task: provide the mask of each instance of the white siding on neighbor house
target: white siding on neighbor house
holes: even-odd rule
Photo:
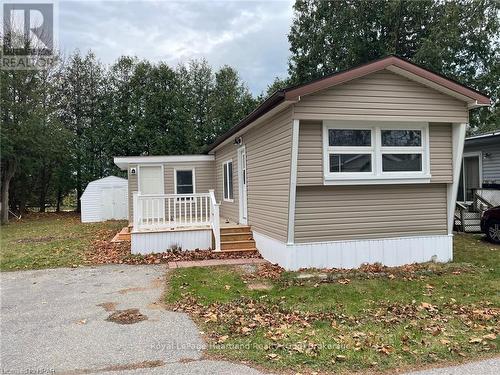
[[[290,177],[292,122],[292,113],[291,108],[287,108],[257,127],[251,129],[242,135],[242,139],[245,146],[247,158],[247,185],[248,223],[252,228],[284,242],[287,238]],[[216,162],[217,190],[217,200],[221,202],[221,217],[237,222],[239,221],[239,199],[237,146],[229,143],[215,152]],[[228,160],[233,160],[233,172],[234,202],[225,202],[222,197],[223,171],[222,164]]]
[[[306,186],[323,185],[323,159],[322,136],[322,122],[317,120],[301,120],[299,130],[299,138],[297,174],[297,186]],[[452,183],[453,178],[452,157],[452,124],[446,123],[429,123],[430,153],[431,183]]]
[[[482,161],[482,175],[483,183],[491,183],[500,184],[500,137],[495,137],[497,138],[496,143],[492,144],[474,145],[468,145],[466,141],[464,149],[464,153],[474,152],[481,151],[483,156]]]
[[[383,70],[345,83],[302,98],[294,107],[294,119],[309,120],[349,119],[366,120],[397,120],[435,122],[451,122],[464,123],[468,122],[468,111],[465,103],[442,93],[389,71]]]
[[[127,187],[128,183],[126,179],[113,176],[109,176],[104,178],[90,182],[87,186],[81,197],[81,222],[98,222],[110,219],[126,219],[127,205]],[[104,206],[106,204],[111,204],[122,205],[125,207],[116,207],[114,217],[105,217]],[[103,202],[103,189],[112,189],[113,201],[111,202]]]

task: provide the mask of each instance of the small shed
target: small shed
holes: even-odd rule
[[[81,197],[81,222],[98,222],[115,219],[115,220],[128,219],[128,183],[127,179],[121,178],[114,176],[109,176],[104,178],[90,182],[87,186]]]

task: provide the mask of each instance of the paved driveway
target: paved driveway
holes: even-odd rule
[[[55,372],[75,375],[96,373],[137,375],[142,374],[260,374],[255,369],[227,362],[204,360],[202,354],[205,346],[195,325],[185,314],[166,311],[156,302],[161,300],[163,291],[165,270],[164,266],[136,266],[115,265],[72,269],[59,269],[1,273],[1,370],[3,374],[47,374]],[[500,366],[499,358],[460,366],[427,370],[411,374],[420,375],[479,374],[498,374]],[[132,324],[124,325],[106,320],[114,311],[135,308],[147,316],[147,320]]]
[[[202,353],[205,346],[195,325],[185,314],[166,311],[156,303],[162,298],[165,270],[164,266],[136,266],[115,265],[70,269],[58,269],[1,273],[1,366],[3,373],[67,373],[77,374],[100,372],[162,373],[183,374],[259,374],[255,369],[226,362],[202,360]],[[120,324],[106,320],[113,311],[136,308],[148,319],[134,324]]]

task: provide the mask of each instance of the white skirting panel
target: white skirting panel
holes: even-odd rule
[[[434,259],[439,262],[447,262],[452,260],[453,252],[453,235],[439,235],[406,237],[366,240],[354,240],[293,244],[286,244],[254,231],[253,234],[258,248],[263,257],[273,263],[277,263],[288,270],[296,270],[302,268],[356,268],[365,263],[379,263],[389,266],[398,266],[406,264],[426,262]]]
[[[212,235],[211,230],[202,230],[169,231],[157,232],[131,232],[131,250],[132,254],[146,254],[163,252],[175,246],[180,247],[184,250],[193,250],[200,249],[205,250],[212,247]]]

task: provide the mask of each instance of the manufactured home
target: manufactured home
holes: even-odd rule
[[[380,262],[390,266],[434,260],[445,262],[452,259],[452,229],[466,127],[470,109],[489,105],[491,99],[477,91],[395,56],[388,57],[301,85],[279,90],[207,148],[206,154],[186,156],[127,156],[114,158],[117,166],[128,171],[129,216],[132,252],[139,253],[163,251],[175,245],[186,249],[212,249],[216,251],[259,250],[263,257],[288,269],[334,267],[353,268],[365,263]]]

